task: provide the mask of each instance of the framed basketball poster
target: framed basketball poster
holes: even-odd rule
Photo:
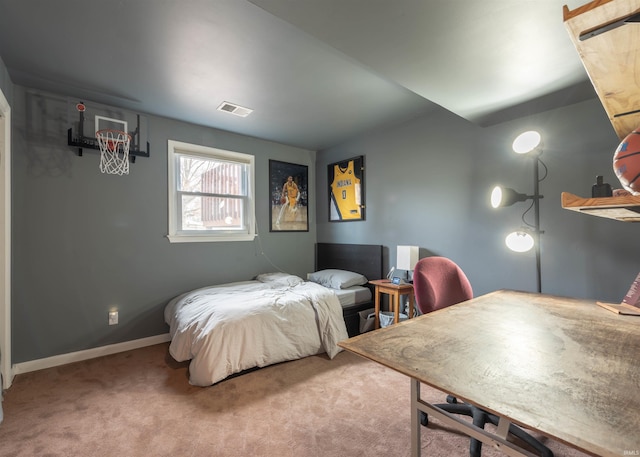
[[[365,220],[364,179],[364,156],[359,156],[343,161],[328,165],[329,216],[329,222]]]
[[[269,164],[270,232],[282,232],[309,231],[308,218],[308,166],[273,160],[269,160]]]

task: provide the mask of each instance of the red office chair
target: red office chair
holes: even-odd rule
[[[472,287],[466,275],[458,265],[448,258],[434,256],[421,259],[416,264],[413,275],[414,290],[417,307],[424,314],[474,298]],[[483,428],[486,423],[498,424],[498,417],[472,405],[464,403],[459,403],[455,397],[448,395],[446,404],[434,405],[450,413],[469,416],[473,418],[473,424],[478,427]],[[520,428],[512,424],[508,432],[515,436],[540,453],[541,457],[553,457],[552,451]],[[471,437],[470,442],[470,457],[481,457],[482,442]],[[428,426],[428,415],[421,412],[421,425]]]

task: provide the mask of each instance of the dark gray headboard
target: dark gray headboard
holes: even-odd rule
[[[317,243],[315,257],[315,271],[331,268],[347,270],[363,274],[367,279],[372,280],[384,278],[383,267],[383,245],[377,245],[343,244],[327,243]]]

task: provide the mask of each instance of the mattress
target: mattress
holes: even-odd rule
[[[185,293],[171,300],[165,308],[165,320],[169,326],[172,339],[169,348],[170,355],[177,361],[191,360],[189,367],[189,379],[191,384],[201,386],[212,385],[235,373],[256,367],[264,366],[326,352],[330,359],[343,349],[336,344],[348,336],[338,298],[331,290],[315,283],[307,282],[296,276],[279,273],[261,274],[254,280],[209,286]]]
[[[370,302],[372,298],[372,294],[369,288],[362,286],[354,286],[344,289],[332,289],[338,297],[340,304],[343,308],[356,304],[365,303]]]

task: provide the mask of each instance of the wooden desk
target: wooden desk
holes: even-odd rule
[[[381,294],[387,294],[389,297],[390,311],[394,311],[394,323],[399,323],[399,310],[400,296],[407,295],[409,296],[409,318],[413,317],[414,311],[414,290],[412,284],[405,284],[395,285],[389,280],[386,279],[382,280],[373,280],[368,282],[374,285],[375,289],[374,293],[375,297],[375,329],[380,328],[379,314],[380,308]]]
[[[511,291],[498,291],[373,332],[366,333],[338,343],[343,348],[411,377],[412,412],[411,416],[412,456],[420,457],[420,411],[485,443],[499,448],[508,455],[533,456],[505,439],[509,423],[513,422],[594,455],[616,457],[640,454],[640,317],[618,315],[597,305],[595,301]],[[489,433],[422,400],[420,396],[420,383],[427,384],[498,415],[501,419],[496,433]]]

